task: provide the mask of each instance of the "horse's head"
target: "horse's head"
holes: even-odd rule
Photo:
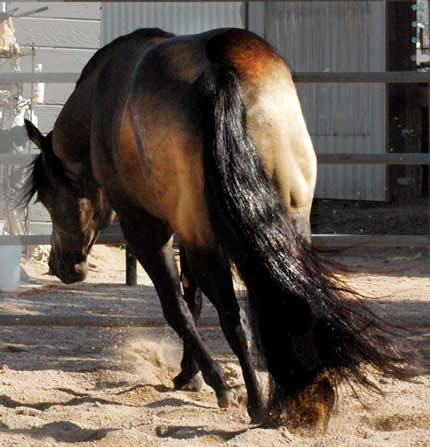
[[[88,272],[87,256],[101,229],[109,225],[112,221],[114,214],[102,191],[96,184],[91,174],[89,166],[83,166],[67,163],[56,156],[53,150],[52,137],[52,131],[44,137],[40,132],[31,122],[25,121],[28,137],[42,150],[33,163],[31,174],[26,184],[23,202],[27,205],[34,195],[45,206],[50,215],[52,222],[51,250],[49,260],[49,267],[65,284],[84,280]]]

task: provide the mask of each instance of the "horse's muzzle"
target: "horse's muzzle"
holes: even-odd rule
[[[60,280],[66,284],[72,284],[70,283],[80,282],[85,280],[88,272],[88,265],[87,261],[83,261],[72,265],[66,265],[60,262],[61,263],[57,263],[49,261],[49,266],[52,271]]]
[[[75,280],[71,282],[84,281],[88,273],[88,263],[85,261],[82,262],[74,265],[73,268],[75,279]]]

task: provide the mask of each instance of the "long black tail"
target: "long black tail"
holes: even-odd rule
[[[259,155],[247,132],[246,106],[235,71],[226,65],[213,63],[198,81],[204,100],[205,115],[204,120],[205,137],[204,170],[206,194],[211,224],[221,250],[235,265],[248,290],[255,331],[259,338],[261,350],[272,378],[276,397],[291,397],[324,374],[335,387],[341,379],[352,380],[366,387],[377,389],[362,367],[365,362],[381,372],[397,378],[405,378],[410,374],[404,359],[378,319],[366,307],[358,297],[345,292],[333,274],[322,270],[320,258],[296,234],[279,195],[267,177]]]

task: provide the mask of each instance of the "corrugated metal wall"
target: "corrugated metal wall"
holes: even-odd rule
[[[103,3],[101,39],[103,44],[121,35],[140,27],[158,27],[180,34],[197,33],[211,28],[231,26],[246,27],[266,37],[288,61],[293,71],[385,71],[385,11],[384,2],[365,1],[361,2],[339,1],[297,2],[289,1],[258,1],[245,4],[241,2],[169,2]],[[323,153],[352,152],[374,153],[385,152],[385,85],[332,85],[317,84],[298,86],[304,112],[317,152]],[[340,166],[320,165],[317,197],[347,199],[386,200],[385,166],[344,165]]]
[[[246,8],[244,3],[239,2],[137,2],[114,2],[102,4],[102,20],[101,41],[103,45],[117,37],[138,28],[153,27],[158,27],[177,34],[189,34],[201,32],[212,28],[223,27],[246,27]]]
[[[348,72],[385,71],[385,2],[353,2],[349,1],[323,2],[289,2],[266,2],[265,7],[265,36],[288,61],[293,71],[305,72],[310,71]],[[385,153],[385,86],[381,84],[342,84],[310,84],[297,86],[303,109],[316,150],[321,153]],[[385,166],[353,165],[320,165],[317,197],[347,199],[386,200]]]

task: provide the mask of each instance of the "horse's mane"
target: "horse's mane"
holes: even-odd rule
[[[30,173],[27,178],[21,190],[20,195],[18,199],[17,208],[21,209],[26,208],[29,204],[32,198],[36,195],[39,182],[41,171],[43,170],[43,166],[42,153],[40,153],[32,162],[26,169],[30,171]]]
[[[17,208],[23,208],[27,207],[32,199],[37,193],[39,189],[46,185],[48,178],[53,176],[55,174],[56,179],[62,182],[67,182],[68,180],[64,167],[60,159],[55,156],[52,147],[52,131],[46,135],[45,145],[42,150],[27,168],[29,174],[24,185],[23,186],[18,201]]]
[[[78,80],[76,86],[83,82],[86,78],[112,55],[117,49],[122,44],[126,41],[136,38],[138,39],[147,38],[165,37],[166,38],[174,37],[175,35],[158,28],[142,28],[117,38],[96,52],[90,59],[84,67]]]

